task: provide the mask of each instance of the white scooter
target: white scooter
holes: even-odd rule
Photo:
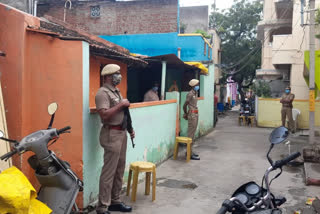
[[[38,199],[44,203],[53,210],[53,213],[58,214],[81,213],[75,202],[78,193],[83,190],[83,183],[75,173],[71,170],[70,166],[67,162],[60,159],[55,155],[53,151],[48,150],[48,146],[49,142],[55,143],[61,134],[68,133],[71,127],[67,126],[61,129],[51,128],[54,120],[55,113],[58,107],[56,103],[53,103],[48,106],[48,111],[51,116],[51,120],[47,129],[34,132],[25,137],[19,142],[15,140],[4,138],[4,134],[0,130],[0,139],[13,143],[12,151],[0,157],[1,160],[7,160],[15,154],[21,154],[28,151],[32,151],[35,155],[31,156],[28,160],[30,166],[35,170],[35,174],[41,186],[38,195]]]

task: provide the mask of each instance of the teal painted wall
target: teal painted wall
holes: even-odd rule
[[[124,180],[126,181],[127,179],[129,164],[135,161],[149,161],[155,163],[159,163],[167,159],[173,152],[175,138],[176,120],[177,103],[146,107],[130,109],[134,128],[136,133],[135,143],[136,145],[134,149],[132,147],[130,138],[128,136],[127,159]],[[85,186],[84,189],[84,207],[97,200],[99,179],[100,174],[103,163],[103,150],[99,145],[100,119],[98,114],[91,114],[87,111],[84,111],[83,119],[84,118],[83,128],[84,132],[83,151],[83,178]],[[85,87],[84,94],[84,109],[89,109],[89,87]]]
[[[200,96],[204,97],[204,100],[199,100],[198,102],[199,116],[199,120],[197,129],[196,133],[196,137],[199,137],[209,132],[213,127],[214,102],[214,65],[209,65],[209,73],[207,76],[203,75],[200,76]],[[181,92],[181,96],[180,115],[180,135],[183,136],[187,136],[187,126],[188,128],[187,122],[188,121],[183,118],[183,105],[186,99],[186,96],[188,92]]]

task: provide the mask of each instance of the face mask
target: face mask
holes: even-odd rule
[[[153,87],[152,90],[154,91],[158,91],[158,87]]]
[[[287,89],[286,88],[285,93],[289,94],[290,92],[291,91]]]
[[[121,81],[122,77],[121,74],[113,74],[112,77],[112,83],[115,85],[119,85]]]
[[[197,91],[201,88],[199,86],[195,86],[194,89],[196,91]]]

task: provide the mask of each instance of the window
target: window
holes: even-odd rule
[[[100,6],[98,5],[94,6],[91,6],[91,17],[94,18],[99,18],[100,16]]]

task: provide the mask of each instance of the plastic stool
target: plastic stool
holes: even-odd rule
[[[238,121],[240,127],[241,125],[241,120],[243,124],[246,125],[246,121],[245,116],[239,116]]]
[[[251,126],[252,128],[253,124],[254,123],[256,127],[256,121],[255,116],[248,116],[248,123],[250,120]]]
[[[130,164],[129,174],[127,186],[127,196],[129,196],[131,183],[132,173],[133,171],[133,179],[132,190],[131,201],[134,202],[136,201],[136,197],[138,181],[138,177],[140,172],[145,172],[146,174],[145,189],[145,195],[149,195],[150,193],[150,188],[151,172],[152,174],[152,201],[156,200],[155,199],[156,187],[156,165],[152,163],[148,162],[138,161]]]
[[[192,139],[187,137],[176,137],[174,152],[174,159],[176,160],[178,154],[179,144],[180,143],[186,144],[187,146],[187,157],[186,162],[189,162],[191,157],[191,149]]]

